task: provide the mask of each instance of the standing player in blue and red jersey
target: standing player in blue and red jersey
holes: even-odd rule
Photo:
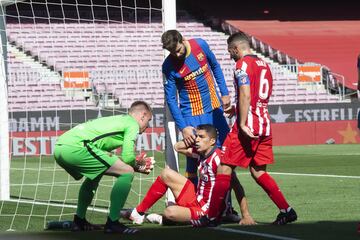
[[[230,108],[230,97],[220,65],[217,60],[206,41],[200,38],[187,40],[184,40],[181,34],[176,30],[168,30],[163,34],[161,39],[164,49],[168,50],[170,54],[165,60],[162,67],[162,71],[165,76],[164,88],[166,101],[177,126],[182,132],[184,142],[188,147],[194,145],[196,137],[194,133],[197,126],[201,124],[211,124],[217,129],[218,134],[217,144],[220,148],[229,131],[228,125],[224,116],[223,109]],[[197,170],[196,161],[191,158],[187,158],[186,171],[187,178],[197,186]],[[243,218],[241,224],[255,224],[249,213],[246,206],[246,210],[242,209]],[[221,99],[216,87],[218,87],[222,96]],[[245,197],[243,197],[243,203],[247,206]],[[179,102],[177,99],[177,92],[179,95]]]
[[[217,145],[221,146],[229,130],[226,120],[223,115],[222,104],[225,109],[230,106],[230,99],[224,76],[220,66],[209,46],[202,38],[183,40],[182,35],[176,30],[169,30],[162,35],[162,40],[163,48],[168,50],[170,54],[165,60],[162,67],[163,73],[166,79],[164,84],[165,98],[178,128],[182,131],[184,142],[189,146],[195,143],[195,138],[194,131],[198,124],[211,124],[215,126],[219,133]],[[188,161],[187,170],[189,175],[196,173],[196,169],[189,164],[194,161]],[[221,95],[221,100],[215,85],[218,85]],[[177,99],[177,91],[179,95],[179,103]]]
[[[270,117],[268,111],[268,104],[272,89],[272,85],[273,81],[271,71],[267,63],[251,53],[249,40],[245,33],[241,32],[236,32],[227,39],[229,55],[236,61],[236,69],[234,73],[234,81],[237,103],[235,108],[229,108],[227,114],[232,115],[236,113],[237,118],[223,145],[224,154],[221,160],[221,166],[219,166],[215,184],[209,207],[208,219],[204,218],[200,219],[199,225],[216,225],[216,219],[220,212],[218,208],[230,186],[231,178],[232,173],[236,166],[249,168],[251,174],[256,183],[261,186],[280,211],[273,224],[279,225],[283,225],[297,220],[297,214],[289,205],[274,179],[266,172],[266,165],[274,162],[272,146],[272,138],[270,126]]]

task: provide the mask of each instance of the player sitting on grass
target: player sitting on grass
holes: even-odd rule
[[[110,212],[104,228],[105,233],[134,233],[138,230],[129,228],[119,222],[119,213],[126,201],[132,183],[134,171],[147,174],[152,170],[154,162],[152,157],[146,157],[145,153],[135,158],[134,146],[135,141],[139,133],[143,133],[146,129],[150,120],[152,119],[152,111],[150,107],[146,102],[140,101],[136,101],[131,105],[128,115],[122,115],[99,118],[79,125],[64,133],[58,140],[55,146],[54,155],[56,162],[70,174],[76,180],[80,180],[84,175],[86,178],[80,188],[76,213],[72,226],[72,231],[88,231],[97,228],[87,221],[85,217],[87,209],[91,203],[100,180],[103,175],[109,175],[117,178],[113,186],[110,197]],[[121,157],[110,154],[111,151],[120,147],[122,147]]]
[[[192,223],[197,221],[202,216],[207,213],[211,194],[213,188],[218,165],[220,164],[220,158],[221,150],[216,147],[217,132],[215,128],[209,124],[197,125],[196,132],[196,142],[194,147],[186,147],[184,141],[177,142],[174,147],[177,152],[193,157],[197,160],[199,175],[199,180],[196,193],[195,187],[191,181],[177,172],[169,168],[163,169],[160,175],[152,185],[146,194],[142,202],[137,207],[133,209],[129,217],[135,224],[142,224],[145,216],[145,212],[155,204],[166,192],[169,187],[175,196],[176,205],[168,206],[164,211],[163,217],[159,215],[151,215],[159,217],[155,221],[159,223],[172,222]],[[255,223],[249,213],[245,199],[243,195],[237,199],[241,199],[241,208],[243,217],[242,224],[251,225]],[[234,192],[243,193],[242,186],[237,182],[241,190]],[[147,219],[154,223],[154,219]]]

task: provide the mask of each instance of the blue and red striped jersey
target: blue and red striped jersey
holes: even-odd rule
[[[216,83],[223,97],[229,94],[221,68],[215,56],[204,39],[198,38],[188,41],[186,57],[180,60],[171,55],[168,56],[163,63],[162,70],[165,77],[164,88],[166,101],[168,105],[176,124],[181,130],[187,126],[185,122],[184,117],[196,116],[201,114],[208,113],[221,106],[221,100],[216,85]],[[179,94],[179,103],[177,99],[177,91]]]

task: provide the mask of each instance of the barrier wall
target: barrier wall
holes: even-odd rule
[[[360,105],[357,103],[337,104],[281,105],[273,105],[269,107],[272,120],[273,141],[274,145],[295,145],[324,144],[327,142],[339,144],[360,143],[360,132],[357,126],[357,114],[360,110]],[[46,111],[14,112],[9,114],[10,146],[10,150],[13,156],[29,156],[41,154],[47,155],[52,154],[57,137],[67,130],[85,121],[85,116],[87,120],[103,116],[108,116],[113,115],[113,111],[99,110],[60,110],[58,111]],[[142,134],[137,141],[137,150],[154,150],[163,151],[165,145],[164,120],[164,113],[162,108],[154,109],[154,116],[149,129],[147,129],[146,134]],[[125,110],[119,110],[119,115]]]

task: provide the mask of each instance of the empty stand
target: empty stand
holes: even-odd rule
[[[327,66],[332,71],[345,77],[345,85],[349,88],[356,89],[357,75],[356,63],[359,52],[360,40],[360,21],[296,21],[292,22],[272,21],[227,21],[228,23],[270,45],[274,48],[282,51],[293,57],[298,59],[303,62],[315,62]]]
[[[75,109],[94,108],[95,106],[93,102],[85,100],[83,96],[68,97],[62,89],[61,87],[61,83],[57,77],[57,81],[53,81],[54,76],[49,76],[48,72],[49,70],[40,65],[33,62],[29,63],[25,58],[18,58],[14,56],[15,49],[10,47],[10,53],[8,56],[8,95],[9,111],[43,110],[69,109],[70,108]]]
[[[7,24],[7,31],[9,40],[38,58],[40,62],[52,67],[57,74],[68,71],[76,71],[83,70],[89,72],[94,94],[97,95],[97,99],[105,99],[104,95],[109,94],[118,100],[121,106],[126,107],[130,105],[133,100],[142,99],[149,101],[156,108],[164,105],[161,67],[163,59],[160,39],[162,32],[162,25],[158,23],[144,24],[146,23],[130,24],[67,23],[69,24]],[[74,107],[95,107],[98,103],[86,100],[80,96],[69,99],[61,88],[61,75],[49,85],[48,81],[43,77],[44,73],[31,67],[31,64],[25,64],[19,54],[14,54],[15,49],[11,48],[9,56],[9,90],[16,94],[9,94],[9,101],[11,109],[19,109],[26,99],[26,103],[35,108],[55,108],[57,103],[59,108]],[[297,75],[287,67],[279,64],[264,56],[260,56],[273,67],[274,83],[273,96],[270,103],[276,104],[339,102],[339,96],[328,94],[323,86],[313,89],[297,84]],[[228,36],[223,33],[214,31],[200,23],[189,20],[178,23],[178,30],[183,33],[185,38],[201,37],[207,41],[214,52],[222,67],[229,87],[233,96],[233,71],[234,63],[229,57],[227,50],[226,40]],[[15,86],[15,82],[22,79],[26,82],[25,86]],[[16,98],[18,92],[24,93],[27,97]],[[36,98],[35,94],[49,99]]]

